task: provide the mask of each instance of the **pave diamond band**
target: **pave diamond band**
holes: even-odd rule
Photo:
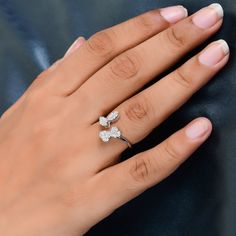
[[[132,146],[131,143],[123,136],[122,136],[121,132],[116,126],[112,126],[110,130],[103,130],[99,132],[99,136],[103,142],[107,142],[112,138],[117,138],[127,143],[128,147],[132,148],[130,147]],[[99,119],[99,124],[105,128],[109,128],[111,124],[119,119],[119,115],[118,111],[113,111],[106,117],[101,116]]]

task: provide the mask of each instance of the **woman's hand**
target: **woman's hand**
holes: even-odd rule
[[[199,89],[211,79],[226,63],[229,57],[228,45],[222,40],[213,43],[177,69],[147,89],[137,93],[145,84],[177,62],[182,56],[214,34],[222,24],[223,11],[219,5],[215,4],[201,10],[187,18],[186,9],[180,6],[152,11],[96,34],[86,41],[82,37],[77,41],[65,56],[37,78],[23,96],[0,118],[0,234],[6,236],[39,236],[82,235],[94,225],[125,203],[168,176],[207,139],[211,132],[211,122],[205,118],[198,118],[157,146],[118,164],[120,154],[127,148],[127,144],[118,139],[112,139],[106,144],[99,137],[99,133],[102,129],[98,122],[99,116],[108,114],[112,110],[119,111],[120,118],[115,124],[133,145],[140,141],[191,97]]]

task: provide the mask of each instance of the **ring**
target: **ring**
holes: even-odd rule
[[[99,136],[103,142],[107,142],[112,138],[117,138],[125,142],[128,146],[130,148],[132,147],[131,143],[128,140],[128,139],[123,136],[121,132],[118,128],[119,127],[114,126],[109,130],[103,130],[99,132]],[[118,111],[113,111],[106,117],[102,117],[104,116],[99,117],[99,124],[105,128],[109,128],[111,124],[118,120],[119,119],[119,115]]]

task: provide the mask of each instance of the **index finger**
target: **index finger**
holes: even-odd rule
[[[55,80],[49,80],[49,85],[54,94],[68,95],[80,87],[81,84],[109,61],[122,52],[137,45],[142,42],[167,28],[171,25],[186,17],[187,15],[187,10],[181,6],[175,6],[161,9],[156,9],[145,13],[117,25],[101,31],[89,38],[80,48],[80,49],[71,54],[68,58],[63,61],[62,66],[56,70],[52,76],[58,78]]]

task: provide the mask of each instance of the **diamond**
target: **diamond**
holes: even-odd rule
[[[121,133],[117,127],[112,127],[110,132],[110,136],[114,138],[120,138],[121,137]]]
[[[119,114],[118,111],[114,111],[110,113],[107,117],[108,120],[110,121],[114,121],[118,118]]]
[[[110,132],[108,131],[102,131],[99,133],[99,137],[104,141],[102,142],[108,142],[110,138]]]
[[[107,118],[103,117],[100,117],[99,120],[100,125],[102,125],[104,127],[108,127],[109,125]]]
[[[110,127],[110,124],[116,120],[117,118],[118,120],[119,115],[118,111],[114,111],[110,113],[107,117],[107,118],[102,116],[100,117],[99,118],[99,124],[104,127],[106,128]]]

